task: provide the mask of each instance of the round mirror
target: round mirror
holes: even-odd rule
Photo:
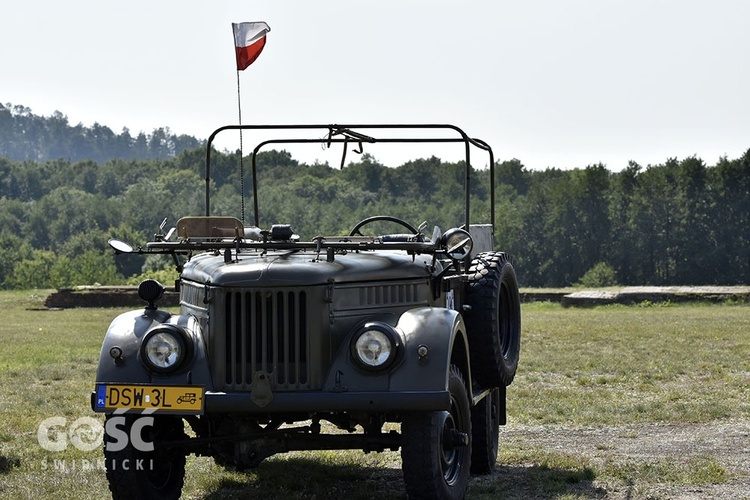
[[[454,260],[461,260],[465,258],[470,254],[473,247],[473,242],[469,233],[462,229],[452,229],[443,234],[442,243],[444,250],[449,257]]]
[[[116,239],[109,239],[108,242],[109,246],[114,249],[115,253],[129,253],[133,252],[133,247],[129,244],[123,241]]]

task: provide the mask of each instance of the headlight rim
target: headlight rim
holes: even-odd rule
[[[377,372],[384,371],[392,367],[400,356],[402,349],[402,341],[401,337],[393,327],[387,324],[378,322],[369,322],[358,328],[352,337],[350,343],[350,355],[357,367],[368,372]],[[381,365],[373,365],[365,363],[359,355],[357,347],[357,342],[366,332],[374,330],[384,334],[390,343],[391,349],[389,357]]]
[[[141,362],[147,369],[153,373],[161,375],[174,373],[177,372],[189,363],[193,355],[193,344],[188,334],[185,330],[174,325],[162,324],[148,331],[142,338],[139,351]],[[184,350],[183,354],[176,363],[168,367],[164,367],[153,364],[147,354],[146,349],[149,341],[159,333],[166,333],[171,335],[178,340]]]

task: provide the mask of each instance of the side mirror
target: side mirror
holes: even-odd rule
[[[458,261],[465,259],[471,253],[473,246],[473,241],[470,234],[466,231],[462,229],[456,228],[448,231],[441,237],[441,245],[448,256],[452,259]]]
[[[133,247],[129,244],[123,241],[114,238],[107,241],[109,245],[115,252],[115,254],[129,253],[133,253]]]

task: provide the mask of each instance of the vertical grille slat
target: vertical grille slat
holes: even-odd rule
[[[280,350],[279,354],[280,361],[285,359],[290,362],[283,364],[283,369],[280,375],[284,383],[294,383],[294,380],[290,379],[289,369],[296,363],[291,351],[290,344],[290,334],[294,320],[294,309],[293,296],[289,295],[286,302],[286,308],[287,312],[286,319],[284,323],[281,337],[283,340],[280,344]]]
[[[241,348],[243,341],[243,336],[240,334],[242,326],[241,314],[242,314],[241,308],[235,306],[233,309],[233,334],[234,338],[233,351],[238,352]],[[235,373],[234,382],[240,384],[243,379],[242,375],[244,371],[243,368],[242,358],[233,357],[234,371]]]
[[[248,340],[246,335],[239,335],[241,338],[241,343],[239,351],[238,350],[241,367],[241,381],[247,380],[247,365],[249,357],[248,354]],[[242,303],[237,303],[236,308],[240,313],[241,319],[239,332],[247,331],[249,323],[249,317],[247,307],[244,307]],[[245,305],[247,302],[247,294],[245,294]]]
[[[233,345],[235,330],[232,326],[232,295],[227,296],[226,305],[225,316],[228,322],[226,332],[227,336],[226,341],[227,346],[225,360],[225,371],[226,377],[224,382],[228,385],[233,385],[234,381],[232,375],[234,372],[234,359],[231,353],[231,349],[229,346]]]
[[[261,371],[269,374],[273,390],[309,389],[308,336],[307,294],[303,291],[292,291],[253,290],[240,292],[228,292],[226,299],[225,332],[226,388],[232,390],[249,390],[255,373]]]
[[[260,358],[260,362],[259,371],[271,372],[268,368],[269,345],[268,336],[270,328],[269,321],[269,310],[272,306],[272,304],[268,297],[262,297],[261,300],[263,305],[260,312],[260,328],[258,332],[251,332],[252,335],[254,333],[260,336],[260,349],[258,353]]]

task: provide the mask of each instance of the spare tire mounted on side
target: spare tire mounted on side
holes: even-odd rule
[[[492,387],[508,386],[513,381],[519,360],[521,319],[520,314],[520,299],[516,275],[510,256],[502,252],[488,252],[479,254],[472,260],[469,270],[469,280],[467,289],[466,304],[471,307],[464,315],[470,340],[470,349],[472,373],[481,384]]]

